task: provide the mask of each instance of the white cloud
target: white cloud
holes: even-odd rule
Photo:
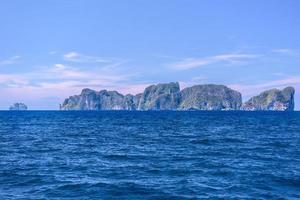
[[[49,53],[50,55],[54,55],[58,53],[57,51],[50,51]]]
[[[86,78],[90,76],[86,71],[81,70],[62,64],[56,64],[51,68],[47,68],[44,72],[44,73],[52,76],[56,78],[66,79],[75,78]]]
[[[202,58],[187,58],[175,63],[173,63],[170,65],[169,66],[174,69],[179,70],[186,70],[203,66],[211,64],[223,62],[229,64],[240,64],[250,59],[254,59],[255,58],[260,57],[260,55],[250,54],[223,54],[219,55]]]
[[[289,49],[285,48],[287,49],[281,48],[283,49],[273,49],[272,52],[278,53],[282,53],[287,54],[292,53],[296,50],[292,49]]]
[[[72,62],[85,63],[104,63],[109,62],[108,60],[98,57],[85,55],[72,51],[74,52],[69,52],[63,55],[64,60]]]
[[[62,64],[55,64],[54,67],[55,68],[59,70],[64,69],[68,68],[67,67],[66,65]]]
[[[272,75],[277,76],[282,76],[280,77],[285,76],[287,75],[281,72],[274,72],[276,73],[272,73]]]
[[[278,48],[280,49],[275,49],[271,50],[271,52],[282,55],[283,56],[291,56],[296,57],[294,56],[299,57],[300,55],[300,54],[299,50],[295,49],[283,48]]]
[[[279,53],[285,53],[283,54],[289,53],[287,54],[294,52],[294,49],[282,48],[280,49],[273,49],[272,52]]]
[[[46,89],[53,85],[52,89],[67,88],[91,87],[95,87],[102,88],[108,86],[113,86],[122,83],[130,81],[131,78],[137,74],[126,73],[126,74],[111,70],[109,71],[105,69],[81,69],[70,66],[64,64],[58,63],[51,66],[47,67],[26,73],[0,74],[0,84],[2,88],[44,88]]]
[[[20,57],[21,56],[13,56],[9,58],[4,60],[0,60],[0,65],[9,65],[17,63]]]
[[[179,81],[180,85],[180,88],[183,89],[187,87],[189,87],[200,84],[204,84],[207,83],[207,78],[203,76],[196,76],[194,77],[193,77],[189,80],[187,80]]]
[[[14,74],[0,74],[0,84],[3,85],[3,84],[9,87],[17,87],[22,85],[26,85],[28,84],[28,80],[21,75],[17,74],[18,75]]]
[[[8,98],[6,98],[0,101],[0,105],[2,109],[6,109],[12,102],[17,101],[32,102],[30,108],[41,109],[50,108],[57,109],[59,104],[63,101],[63,99],[71,95],[78,94],[81,92],[82,88],[88,87],[97,90],[107,89],[112,90],[117,90],[123,93],[132,92],[139,92],[140,85],[136,86],[132,85],[132,80],[136,74],[128,73],[122,73],[117,70],[103,70],[100,68],[95,69],[77,68],[73,66],[58,63],[51,66],[45,67],[26,73],[22,73],[0,74],[0,93]],[[44,103],[43,99],[51,99],[51,106]]]
[[[293,77],[288,77],[280,79],[270,81],[257,84],[250,84],[252,85],[246,84],[232,84],[228,86],[241,92],[242,92],[243,95],[248,96],[252,95],[256,95],[265,90],[275,88],[283,88],[288,86],[292,86],[300,89],[300,76],[291,76]]]

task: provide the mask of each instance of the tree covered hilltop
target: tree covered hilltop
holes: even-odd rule
[[[242,110],[253,111],[262,110],[285,111],[294,111],[294,97],[295,91],[293,87],[288,87],[282,90],[274,89],[263,92],[257,96],[253,97],[245,103],[242,102],[242,97],[241,93],[223,85],[209,84],[197,85],[180,90],[179,82],[172,82],[170,83],[162,83],[155,85],[148,86],[142,93],[135,95],[128,94],[124,95],[116,91],[109,91],[105,90],[97,91],[86,88],[82,90],[81,94],[72,96],[64,100],[64,101],[60,106],[60,110],[143,110],[141,111],[148,110]]]

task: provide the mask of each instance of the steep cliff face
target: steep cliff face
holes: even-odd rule
[[[61,110],[173,110],[177,109],[179,103],[180,97],[180,89],[178,83],[169,83],[163,84],[152,85],[146,88],[143,93],[135,95],[129,94],[125,96],[115,91],[111,91],[103,90],[99,92],[89,89],[83,89],[80,95],[75,95],[70,97],[66,99],[60,107]]]
[[[28,107],[23,103],[15,103],[9,107],[9,110],[14,111],[23,111],[28,109]]]
[[[134,110],[135,108],[134,98],[136,98],[132,95],[125,95],[125,96],[115,91],[111,91],[103,90],[98,92],[90,89],[83,89],[80,95],[75,95],[70,97],[66,99],[60,107],[61,110]]]
[[[268,90],[263,92],[257,96],[252,97],[252,98],[243,104],[243,110],[254,110],[252,111],[259,110],[264,110],[285,111],[290,111],[294,110],[294,99],[295,89],[292,87],[287,87],[282,90],[274,89]]]
[[[273,89],[264,92],[259,95],[252,98],[242,105],[242,98],[240,93],[223,85],[216,85],[212,84],[202,85],[198,85],[186,88],[181,91],[178,82],[172,82],[172,83],[152,85],[146,88],[142,94],[132,95],[131,94],[123,95],[115,91],[102,90],[98,92],[90,89],[83,89],[80,95],[75,95],[66,99],[60,107],[61,110],[242,110],[294,110],[294,95],[295,91],[293,87],[288,87],[282,90]]]
[[[181,97],[180,104],[178,109],[183,110],[236,110],[241,108],[242,102],[242,98],[240,93],[225,86],[221,85],[208,84],[206,85],[197,85],[192,87],[186,88],[181,91]]]
[[[179,103],[180,97],[180,93],[179,95],[180,90],[179,83],[175,83],[171,82],[173,83],[163,84],[152,85],[148,87],[147,87],[141,95],[137,108],[139,110],[176,110]]]

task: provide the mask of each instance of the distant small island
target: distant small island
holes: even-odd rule
[[[9,110],[12,111],[24,111],[28,109],[28,107],[23,103],[15,103],[9,107]]]
[[[295,89],[291,87],[284,88],[283,90],[275,89],[267,90],[243,103],[241,93],[223,85],[209,84],[192,86],[181,90],[178,82],[172,82],[170,83],[161,83],[156,85],[152,85],[146,88],[143,93],[135,95],[128,94],[124,95],[116,91],[106,91],[108,90],[95,91],[87,88],[82,90],[81,94],[72,96],[64,100],[64,101],[60,106],[60,110],[142,110],[140,111],[149,110],[234,110],[257,111],[261,110],[284,111],[294,111],[294,99]]]

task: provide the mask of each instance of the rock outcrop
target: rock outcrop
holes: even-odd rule
[[[181,98],[180,103],[178,109],[181,110],[239,110],[242,105],[242,97],[240,93],[225,86],[221,85],[207,84],[209,85],[198,85],[183,89],[181,92]]]
[[[28,107],[23,103],[15,103],[9,107],[9,110],[14,111],[23,111],[28,109]]]
[[[135,96],[129,94],[124,96],[116,91],[112,91],[102,90],[98,92],[90,89],[83,89],[80,95],[71,96],[64,101],[62,105],[60,105],[60,109],[63,110],[135,110],[136,108],[135,106],[137,101]]]
[[[211,84],[207,85],[198,85],[180,90],[179,83],[175,82],[171,82],[171,83],[152,85],[146,88],[143,93],[135,95],[123,95],[115,91],[111,91],[103,90],[98,92],[90,89],[83,89],[80,95],[72,96],[66,99],[60,107],[61,110],[237,110],[241,108],[242,102],[241,94],[240,93],[222,85],[215,85]]]
[[[179,83],[175,83],[171,82],[173,83],[152,85],[146,88],[142,94],[137,105],[137,109],[140,110],[176,110],[178,106],[180,99],[180,90]]]
[[[294,109],[294,99],[295,89],[292,87],[287,87],[282,90],[274,89],[268,90],[263,92],[257,96],[252,97],[251,99],[244,103],[242,109],[245,110],[255,111],[262,110],[283,111],[293,111]]]

